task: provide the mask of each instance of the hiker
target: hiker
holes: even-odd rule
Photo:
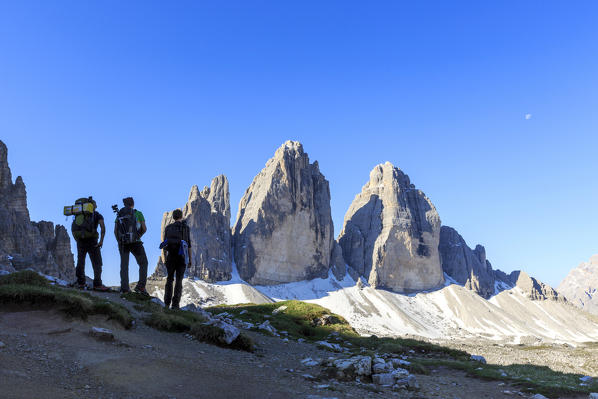
[[[133,254],[139,267],[139,279],[134,291],[144,295],[149,295],[146,290],[147,270],[148,262],[143,243],[140,239],[147,230],[145,220],[143,214],[134,208],[134,200],[131,196],[123,199],[123,205],[125,206],[118,211],[115,226],[114,233],[118,243],[121,261],[120,268],[121,283],[120,292],[123,293],[130,292],[129,281],[129,253]]]
[[[106,232],[103,216],[97,210],[97,204],[95,200],[91,197],[78,199],[75,203],[76,205],[93,204],[91,211],[82,212],[75,216],[71,227],[71,231],[77,245],[76,286],[80,289],[85,289],[86,285],[85,268],[85,262],[86,256],[88,253],[91,262],[94,274],[93,289],[97,291],[109,291],[110,289],[103,285],[101,277],[102,269],[102,263],[101,250]],[[100,225],[100,238],[98,243],[98,234],[97,229]]]
[[[191,245],[189,229],[185,221],[182,220],[182,211],[179,209],[175,209],[172,214],[174,222],[165,227],[163,241],[160,246],[166,253],[166,261],[167,277],[164,298],[165,307],[169,308],[172,302],[172,309],[179,309],[179,304],[182,293],[182,280],[187,266],[191,267]],[[173,296],[173,281],[176,275],[176,279]]]

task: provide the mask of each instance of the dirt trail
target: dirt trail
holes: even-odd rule
[[[187,338],[184,334],[159,332],[138,321],[132,330],[125,330],[101,317],[91,318],[87,321],[69,320],[54,310],[0,309],[0,339],[6,346],[0,349],[0,398],[86,398],[143,399],[224,398],[352,398],[375,397],[443,398],[514,398],[503,391],[517,392],[517,389],[499,383],[469,378],[460,372],[439,368],[429,376],[417,376],[422,390],[415,392],[385,390],[381,393],[372,392],[371,388],[353,383],[337,383],[333,381],[309,381],[301,375],[308,373],[317,376],[318,369],[302,366],[301,360],[308,357],[325,359],[333,354],[318,349],[313,345],[291,341],[287,344],[280,339],[249,332],[257,343],[258,351],[252,354],[218,347]],[[87,334],[91,326],[104,327],[114,331],[116,342],[101,342]],[[114,300],[119,297],[115,294],[104,294]]]

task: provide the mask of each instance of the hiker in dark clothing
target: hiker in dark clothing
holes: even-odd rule
[[[101,277],[102,269],[102,264],[101,249],[106,232],[103,215],[96,211],[97,207],[97,202],[90,197],[86,199],[84,198],[78,200],[77,203],[93,203],[93,212],[81,213],[74,218],[71,230],[77,246],[77,256],[76,275],[77,279],[76,286],[80,289],[86,288],[85,265],[86,256],[88,253],[94,272],[93,289],[99,291],[107,291],[110,289],[103,285]],[[100,238],[99,243],[97,229],[100,225]]]
[[[163,242],[160,247],[165,250],[166,259],[167,279],[165,289],[164,302],[167,309],[172,303],[172,309],[179,309],[179,305],[182,292],[182,281],[186,267],[191,265],[191,245],[189,229],[185,221],[182,220],[182,212],[179,208],[173,211],[174,223],[169,224],[164,231]],[[174,289],[174,296],[173,293],[173,281],[176,278]]]
[[[130,292],[129,281],[129,253],[133,254],[139,266],[139,279],[134,291],[145,295],[149,295],[146,290],[147,272],[148,262],[143,243],[140,239],[147,230],[146,224],[143,214],[134,208],[134,201],[132,197],[123,198],[124,207],[118,213],[114,232],[119,244],[119,250],[121,261],[120,266],[121,286],[120,291],[124,293]],[[126,221],[128,216],[131,216],[130,228],[133,232],[128,235],[123,233],[123,220]]]

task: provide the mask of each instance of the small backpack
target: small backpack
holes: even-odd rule
[[[187,223],[183,221],[180,223],[173,223],[167,226],[165,230],[164,237],[166,241],[166,249],[169,253],[174,254],[178,254],[180,250],[181,245],[181,241],[185,239],[188,235],[188,228]]]
[[[71,228],[73,236],[75,240],[79,240],[93,238],[98,238],[97,228],[95,222],[95,213],[92,209],[91,213],[87,208],[82,208],[87,209],[75,216]],[[89,198],[79,198],[75,203],[75,205],[81,205],[85,204],[89,202]]]
[[[128,244],[136,242],[139,238],[136,225],[137,221],[135,215],[136,211],[128,207],[123,207],[118,211],[117,216],[116,222],[117,228],[117,239],[120,244]]]

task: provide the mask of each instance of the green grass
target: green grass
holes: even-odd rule
[[[319,305],[293,300],[267,304],[243,304],[231,306],[218,306],[206,309],[215,314],[226,312],[237,318],[257,325],[267,320],[279,331],[287,331],[290,338],[301,338],[312,341],[326,340],[331,333],[338,333],[339,340],[330,340],[334,343],[348,342],[352,345],[346,347],[357,353],[362,354],[361,347],[372,352],[384,353],[408,354],[411,349],[421,354],[423,350],[429,356],[438,356],[442,357],[449,356],[456,359],[469,359],[470,355],[465,352],[411,339],[366,337],[360,336],[343,317],[335,314]],[[333,315],[336,323],[323,326],[314,326],[313,321],[324,315]],[[276,314],[271,313],[280,306],[286,306],[286,309]]]
[[[324,307],[314,304],[307,303],[295,300],[267,304],[258,305],[252,304],[243,304],[231,306],[219,306],[206,309],[215,314],[226,312],[238,319],[258,325],[267,320],[279,331],[286,331],[291,338],[302,338],[308,340],[316,341],[325,339],[331,332],[337,332],[341,335],[347,336],[358,337],[357,333],[343,317],[332,313]],[[332,315],[335,319],[335,323],[324,326],[314,326],[313,321],[324,315]],[[273,310],[285,305],[288,308],[276,314],[272,314]],[[264,316],[270,316],[268,319]]]
[[[6,275],[0,276],[0,285],[12,285],[16,284],[23,285],[27,285],[44,287],[48,287],[51,285],[47,279],[36,272],[28,270],[24,270],[26,271],[22,271]]]
[[[24,271],[0,277],[0,304],[25,305],[43,308],[54,307],[72,317],[76,317],[86,320],[89,315],[106,315],[110,320],[114,320],[127,329],[132,327],[134,320],[126,308],[118,304],[81,292],[49,285],[46,279],[31,271]]]
[[[151,302],[151,297],[146,296],[135,293],[127,293],[121,295],[121,297],[135,304],[135,309],[148,313],[143,319],[146,325],[161,331],[180,333],[189,333],[200,341],[209,343],[228,348],[249,351],[254,351],[255,345],[251,338],[242,333],[229,346],[218,338],[222,335],[223,330],[217,327],[202,324],[207,320],[195,312],[179,310],[172,310],[166,309],[155,303]]]
[[[444,367],[465,371],[471,377],[483,379],[505,381],[514,385],[525,391],[539,393],[551,398],[572,394],[598,392],[598,382],[593,382],[586,386],[581,386],[579,378],[583,375],[557,372],[545,366],[539,366],[528,364],[522,365],[518,364],[501,366],[497,365],[482,364],[478,362],[470,361],[443,359],[426,359],[420,358],[411,360],[412,364],[423,368]]]
[[[147,325],[162,331],[173,332],[189,332],[194,324],[198,323],[202,323],[206,321],[205,319],[196,313],[178,310],[171,310],[160,308],[159,310],[151,312],[144,320]]]

